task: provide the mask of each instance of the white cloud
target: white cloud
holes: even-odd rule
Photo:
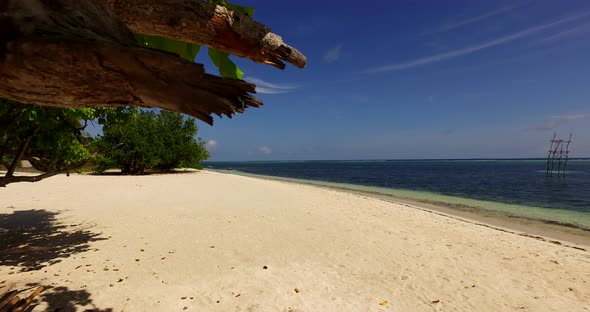
[[[559,126],[568,122],[574,120],[590,117],[590,114],[586,114],[580,113],[581,114],[558,115],[551,116],[550,119],[542,123],[529,127],[528,130],[537,130],[541,131],[550,130],[555,130]]]
[[[491,17],[505,13],[511,11],[518,6],[511,6],[509,7],[504,7],[473,17],[462,20],[444,24],[438,29],[434,31],[427,33],[429,34],[440,33],[449,31],[474,23],[487,19]]]
[[[256,93],[263,94],[280,94],[290,92],[286,90],[281,90],[268,88],[264,87],[258,87],[257,85],[256,89]]]
[[[218,145],[218,141],[211,139],[212,140],[208,140],[205,144],[205,147],[208,151],[212,151],[216,149]]]
[[[575,37],[583,35],[590,34],[590,23],[586,23],[554,34],[539,40],[535,43],[540,44],[554,43],[565,39]]]
[[[325,52],[323,57],[326,62],[331,63],[335,62],[339,60],[341,56],[342,47],[343,45],[341,44],[329,49]]]
[[[263,146],[259,147],[258,151],[262,154],[266,155],[270,155],[272,153],[272,149],[270,147],[266,146]]]
[[[246,80],[257,85],[257,86],[261,86],[276,89],[289,90],[294,89],[297,87],[293,85],[280,84],[270,83],[258,78],[254,77],[247,77]]]
[[[551,118],[563,121],[566,121],[590,117],[590,114],[573,114],[569,115],[555,115],[551,117]]]
[[[443,61],[477,52],[489,48],[508,43],[512,41],[526,37],[539,32],[553,28],[559,25],[577,20],[590,15],[590,11],[586,11],[586,12],[579,14],[561,18],[555,21],[531,27],[521,31],[505,36],[494,39],[480,44],[430,56],[401,63],[391,64],[369,69],[367,73],[392,72],[415,67]]]
[[[555,130],[559,124],[560,123],[554,120],[548,120],[550,121],[542,122],[544,123],[534,125],[528,128],[528,130],[535,130],[542,131],[551,130]]]
[[[256,85],[256,92],[262,94],[277,94],[286,93],[291,91],[297,88],[297,86],[288,84],[281,84],[271,83],[258,78],[252,77],[247,77],[243,79]]]

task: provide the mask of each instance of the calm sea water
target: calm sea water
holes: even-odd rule
[[[220,170],[230,169],[238,173],[251,174],[296,179],[391,195],[504,212],[525,217],[538,218],[544,220],[562,222],[590,229],[590,159],[570,160],[565,178],[546,178],[545,173],[545,160],[420,160],[346,161],[285,161],[263,162],[206,162],[205,167]]]

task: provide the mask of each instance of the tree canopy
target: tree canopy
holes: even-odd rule
[[[65,109],[23,104],[5,99],[0,99],[0,152],[0,162],[7,170],[6,174],[0,178],[0,186],[16,182],[35,182],[59,173],[73,171],[87,163],[101,151],[93,151],[90,144],[91,140],[84,132],[85,127],[88,122],[95,119],[101,124],[105,123],[108,115],[111,124],[125,123],[128,115],[126,108],[80,109]],[[45,173],[37,176],[14,176],[15,171],[22,160],[28,161],[35,169]]]
[[[204,146],[204,142],[195,138],[198,128],[193,118],[183,118],[182,114],[166,111],[161,111],[157,113],[153,111],[140,111],[136,117],[125,123],[106,123],[103,129],[103,135],[98,138],[96,143],[98,148],[107,149],[111,146],[118,145],[116,149],[112,149],[96,158],[94,171],[100,173],[113,168],[121,169],[123,174],[143,174],[146,169],[154,169],[167,170],[177,168],[200,168],[199,162],[206,159],[210,156]]]

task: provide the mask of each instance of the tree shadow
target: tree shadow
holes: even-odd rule
[[[21,271],[37,270],[56,263],[74,254],[91,250],[90,242],[107,239],[99,237],[102,233],[94,233],[78,224],[72,224],[68,225],[60,223],[55,219],[58,213],[40,209],[36,210],[16,211],[11,214],[0,214],[0,266],[16,266],[21,267]]]
[[[35,306],[45,302],[47,306],[45,311],[56,312],[70,312],[81,311],[104,312],[112,312],[113,308],[100,309],[95,306],[91,298],[91,294],[85,290],[70,290],[69,288],[62,286],[55,286],[43,285],[44,289],[39,296],[35,298],[32,305],[27,311],[33,310]],[[36,287],[41,286],[36,284],[26,284],[30,287]]]
[[[101,173],[88,173],[88,175],[97,176],[139,176],[162,175],[171,175],[194,174],[203,171],[199,169],[189,169],[147,169],[141,174],[129,174],[123,173],[119,171],[109,171]]]

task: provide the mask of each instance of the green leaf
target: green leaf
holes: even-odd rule
[[[232,4],[226,4],[225,6],[229,9],[233,10],[233,11],[241,13],[248,16],[248,17],[252,17],[254,13],[255,9],[256,8],[250,7],[245,7]]]
[[[225,52],[222,52],[208,47],[208,54],[210,58],[213,62],[218,68],[221,76],[226,78],[235,79],[242,79],[244,74],[229,58],[229,54]]]
[[[152,36],[140,34],[134,34],[136,39],[139,44],[146,46],[150,48],[167,52],[177,54],[182,58],[193,62],[200,49],[200,45],[189,43],[184,42],[162,37]]]
[[[255,9],[256,8],[250,7],[246,7],[233,4],[229,4],[226,0],[210,0],[207,2],[212,3],[225,7],[236,12],[238,12],[248,16],[251,17],[253,16]]]
[[[220,5],[226,7],[228,4],[226,0],[209,0],[208,3],[213,3],[217,5]]]

